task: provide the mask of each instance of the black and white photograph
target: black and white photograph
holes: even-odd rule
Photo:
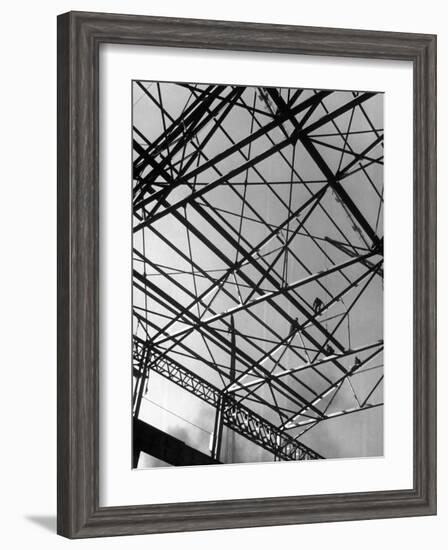
[[[369,92],[133,81],[133,91],[133,468],[382,456],[383,443],[383,93]]]
[[[448,520],[448,431],[443,420],[448,417],[447,385],[448,277],[448,184],[447,148],[448,38],[444,4],[429,0],[419,9],[383,0],[365,6],[354,0],[309,2],[245,2],[101,0],[39,3],[22,0],[3,4],[2,50],[3,224],[2,313],[2,539],[4,549],[87,550],[147,550],[148,546],[165,550],[274,550],[291,546],[316,550],[379,550],[398,540],[405,550],[442,549]]]

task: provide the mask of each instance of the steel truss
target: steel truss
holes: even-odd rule
[[[270,452],[279,460],[294,460],[315,459],[323,457],[263,418],[247,407],[231,398],[225,399],[223,393],[211,384],[175,361],[164,357],[159,360],[154,361],[152,369],[159,374],[216,408],[222,407],[223,424]],[[136,377],[140,378],[140,367],[144,362],[145,344],[135,339],[133,359],[135,364],[134,371]]]
[[[139,419],[143,400],[151,386],[151,372],[156,373],[215,409],[211,451],[213,459],[220,460],[223,426],[239,434],[283,461],[323,458],[302,440],[327,421],[337,422],[382,406],[382,370],[383,186],[382,182],[383,132],[381,125],[382,95],[369,92],[341,92],[212,85],[134,83],[133,190],[133,314],[134,416]],[[378,429],[372,419],[370,429]]]

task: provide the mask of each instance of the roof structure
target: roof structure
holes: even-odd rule
[[[382,93],[135,81],[133,92],[133,413],[135,418],[157,425],[157,414],[146,407],[151,404],[184,418],[188,424],[203,430],[209,445],[171,430],[173,446],[182,441],[218,462],[246,461],[245,452],[251,445],[262,450],[262,460],[299,460],[359,454],[353,441],[363,429],[365,442],[373,440],[371,453],[382,453],[383,359],[383,97]],[[163,395],[170,390],[184,409],[173,411]],[[228,434],[238,434],[238,445]],[[170,435],[169,425],[161,428]]]

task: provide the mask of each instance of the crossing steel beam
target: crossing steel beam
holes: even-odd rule
[[[223,413],[223,423],[229,428],[270,452],[280,460],[309,460],[323,458],[321,455],[287,434],[271,423],[242,404],[237,403],[234,399],[228,398],[224,400]],[[151,370],[157,373],[215,408],[219,405],[224,395],[222,391],[174,360],[163,358],[152,363]],[[134,342],[134,352],[133,356],[134,364],[134,376],[139,379],[140,373],[138,366],[142,363],[145,347],[144,343]]]
[[[216,410],[212,458],[219,457],[222,425],[273,454],[278,461],[323,458],[299,439],[325,422],[381,407],[382,377],[373,375],[372,360],[382,357],[382,334],[377,328],[365,338],[359,332],[364,307],[372,309],[372,295],[377,296],[376,307],[380,318],[383,266],[382,206],[383,130],[375,113],[381,94],[369,92],[341,92],[218,85],[175,84],[135,82],[134,104],[145,116],[133,119],[133,319],[134,417],[140,418],[142,400],[151,387],[149,372],[155,372]],[[364,379],[362,392],[353,381],[355,375]],[[342,393],[345,387],[352,402]]]

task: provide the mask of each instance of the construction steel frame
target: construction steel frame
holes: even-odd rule
[[[58,426],[58,533],[69,538],[78,538],[281,525],[431,515],[437,513],[436,486],[436,436],[437,432],[436,397],[436,197],[437,148],[436,137],[436,64],[437,38],[433,35],[280,25],[240,22],[196,20],[116,14],[73,12],[58,16]],[[413,282],[412,348],[413,360],[404,365],[410,376],[412,369],[413,396],[412,411],[406,411],[406,422],[412,421],[412,481],[398,489],[393,481],[381,490],[361,490],[354,493],[348,480],[341,479],[340,492],[324,494],[303,494],[298,485],[286,496],[265,492],[263,476],[258,475],[259,487],[247,493],[247,498],[239,498],[235,488],[229,487],[224,496],[210,487],[214,500],[196,501],[205,494],[195,487],[190,501],[178,502],[176,497],[165,503],[168,492],[164,491],[161,499],[157,499],[149,485],[147,504],[115,502],[111,505],[104,502],[104,469],[110,456],[105,457],[102,448],[104,425],[104,406],[100,412],[101,373],[105,363],[101,360],[101,328],[104,322],[101,315],[100,253],[103,249],[100,226],[102,199],[117,178],[101,183],[99,176],[104,169],[104,155],[100,154],[105,130],[100,115],[103,98],[101,76],[104,59],[100,54],[104,45],[137,47],[161,47],[170,49],[175,55],[182,48],[223,51],[236,57],[254,51],[262,59],[273,54],[289,55],[328,56],[334,59],[349,57],[370,63],[375,60],[405,61],[412,70],[413,137],[412,142],[413,167],[412,174],[404,174],[400,184],[413,198],[412,211],[413,229],[409,235],[413,246],[412,276]],[[366,245],[356,249],[344,245],[342,238],[329,235],[330,243],[315,239],[331,257],[341,255],[355,259]],[[310,435],[337,422],[356,418],[362,420],[382,410],[378,408],[371,411],[322,421],[299,439],[303,442]],[[311,315],[321,307],[316,297],[326,304],[328,300],[316,292],[315,283],[310,282],[313,292],[307,293],[308,285],[296,286],[297,300],[302,296],[317,307],[307,312]],[[381,234],[368,212],[360,206],[366,206],[347,184],[347,180],[341,180],[342,185],[377,235]],[[150,371],[149,383],[163,381],[186,399],[209,405],[169,381]],[[288,321],[278,322],[277,314],[265,299],[267,318],[271,327],[284,333]],[[342,270],[353,281],[353,271],[365,269],[380,258],[371,257]],[[358,347],[362,342],[357,336],[349,346],[338,330],[334,335],[345,349]],[[165,223],[160,219],[155,227],[171,242],[173,237]],[[326,200],[332,197],[335,209],[340,206],[333,191],[327,191],[319,203],[327,207]],[[187,356],[169,354],[190,370],[193,365]],[[263,126],[269,122],[258,111],[267,111],[259,102],[256,114]],[[180,189],[167,198],[172,205],[178,202],[182,197]],[[357,354],[337,360],[347,369]],[[241,312],[234,315],[235,330],[241,331],[246,326],[240,326]],[[338,368],[332,360],[325,375],[337,375]],[[320,333],[313,323],[304,328],[316,338]],[[312,274],[327,270],[328,266],[309,265]],[[352,383],[365,374],[366,367],[358,368],[358,374],[349,377]],[[163,92],[164,107],[176,121],[178,115],[166,102]],[[283,306],[290,302],[287,297],[275,296],[273,300]],[[244,341],[235,334],[236,348],[245,350]],[[288,359],[287,368],[299,368],[301,362]],[[335,175],[338,170],[329,157],[323,155]],[[393,392],[396,402],[387,405],[400,408],[400,396]],[[330,114],[339,108],[324,99]],[[230,186],[220,186],[206,196],[210,201],[216,192]],[[284,122],[284,128],[289,136],[293,132],[290,122]],[[273,284],[263,281],[263,290],[274,291]],[[164,277],[151,277],[158,286],[163,286]],[[243,403],[255,411],[256,403],[247,399]],[[153,142],[156,138],[142,126],[141,130]],[[347,223],[345,229],[350,242],[355,242]],[[294,378],[285,373],[284,379],[294,387]],[[285,146],[282,152],[291,159],[291,147]],[[232,341],[231,328],[220,332]],[[154,322],[159,330],[163,326],[157,318],[148,316]],[[262,208],[260,212],[267,223],[273,223]],[[307,472],[291,471],[295,480]],[[315,139],[318,133],[331,133],[322,127],[310,138]],[[141,236],[137,231],[134,235],[137,250]],[[315,237],[314,228],[307,222],[306,229]],[[122,432],[117,432],[117,444],[123,443]],[[267,417],[272,409],[264,407],[263,418]],[[237,143],[245,137],[231,133]],[[130,178],[124,178],[119,185],[128,186]],[[188,212],[190,224],[196,221],[192,212]],[[241,286],[244,300],[250,290]],[[393,296],[388,296],[386,303],[396,304]],[[392,214],[400,221],[400,213],[394,208]],[[246,266],[242,266],[248,276],[255,276]],[[176,286],[172,285],[171,297],[176,298]],[[212,377],[196,371],[210,383]],[[374,280],[380,279],[382,271],[379,267]],[[278,131],[270,137],[279,143]],[[364,149],[350,144],[358,154]],[[219,373],[207,366],[210,371],[220,380]],[[322,147],[314,141],[314,146],[322,154]],[[230,376],[230,365],[228,361],[224,366]],[[300,324],[305,315],[296,313]],[[362,228],[363,237],[370,243],[370,239]],[[412,267],[406,263],[402,270],[409,271]],[[239,356],[234,368],[241,369]],[[149,258],[156,263],[151,247]],[[151,66],[142,66],[142,71],[152,70]],[[253,361],[259,357],[255,353],[249,354]],[[306,277],[287,279],[291,283]],[[333,281],[337,278],[334,273],[327,276]],[[315,120],[312,115],[304,128]],[[344,130],[338,119],[334,118],[334,122]],[[265,229],[259,224],[261,238]],[[220,247],[224,241],[213,239]],[[258,306],[253,306],[252,313],[258,312]],[[298,140],[300,156],[304,153]],[[412,215],[407,205],[405,215]],[[256,451],[265,452],[261,447],[255,446]],[[314,212],[323,213],[319,205]],[[400,278],[402,273],[393,273],[394,277]],[[297,345],[302,335],[295,336]],[[225,173],[225,166],[216,166]],[[373,164],[365,170],[372,172]],[[235,287],[227,284],[229,292]],[[291,305],[288,311],[295,316]],[[280,367],[271,374],[279,374]],[[322,409],[322,401],[315,405]],[[392,332],[402,329],[397,325]],[[257,181],[251,172],[251,181]],[[301,376],[308,371],[298,371]],[[303,173],[304,179],[312,178]],[[285,358],[293,353],[288,350]],[[375,158],[373,148],[370,157]]]
[[[145,104],[153,125],[144,128],[133,118],[133,376],[133,414],[138,420],[153,371],[215,409],[215,420],[211,440],[211,458],[221,460],[223,426],[271,453],[274,460],[299,460],[325,458],[304,442],[305,435],[323,423],[382,406],[382,325],[372,329],[370,338],[361,338],[354,327],[366,307],[366,293],[378,300],[378,317],[382,311],[383,246],[382,223],[383,191],[383,129],[371,112],[378,112],[383,95],[372,92],[351,92],[135,81],[134,104]],[[170,261],[163,263],[154,251],[158,247],[169,252]],[[268,197],[274,212],[268,220],[266,201],[260,206],[260,197]],[[350,392],[353,406],[347,406],[346,391]]]

